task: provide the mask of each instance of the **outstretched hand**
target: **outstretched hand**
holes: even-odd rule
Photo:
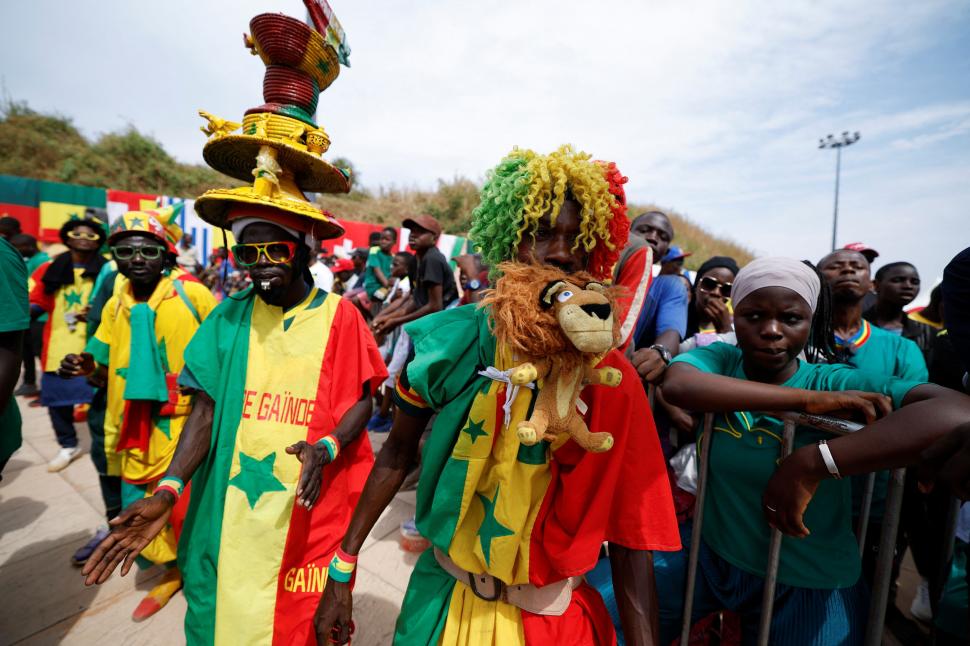
[[[296,491],[297,503],[309,510],[316,501],[322,488],[323,467],[330,462],[330,456],[324,448],[304,441],[300,441],[286,448],[286,452],[297,457],[302,464],[300,476]]]
[[[120,576],[126,576],[139,553],[160,533],[167,523],[175,501],[169,492],[162,492],[134,503],[109,522],[112,532],[103,540],[82,569],[86,585],[100,584],[106,581],[119,564],[123,563]]]
[[[846,391],[810,391],[810,396],[805,406],[806,412],[816,414],[830,414],[843,417],[863,417],[867,425],[893,412],[891,398],[881,394],[861,391],[848,390]]]
[[[808,536],[810,532],[803,522],[804,513],[815,493],[820,481],[816,473],[815,460],[821,460],[814,444],[800,448],[782,461],[765,488],[762,498],[762,509],[768,525],[787,535],[800,538]]]
[[[352,620],[352,609],[353,603],[351,590],[349,584],[328,579],[314,618],[314,624],[318,645],[325,645],[329,643],[344,644],[348,642],[353,631]]]

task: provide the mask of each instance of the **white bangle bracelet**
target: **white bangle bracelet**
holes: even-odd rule
[[[822,458],[829,473],[836,479],[841,479],[841,475],[826,440],[822,440],[818,442],[818,447]]]

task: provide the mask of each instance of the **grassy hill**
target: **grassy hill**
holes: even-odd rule
[[[180,163],[170,156],[159,142],[130,126],[122,131],[104,134],[91,142],[82,135],[68,116],[35,112],[25,103],[8,101],[0,110],[0,173],[63,182],[141,192],[189,197],[199,195],[209,188],[240,184],[205,166]],[[340,217],[354,220],[395,225],[409,215],[425,212],[435,216],[449,233],[462,234],[469,230],[471,213],[479,201],[479,186],[468,178],[456,177],[450,180],[439,179],[436,190],[428,191],[409,189],[356,187],[349,195],[322,195],[317,197],[318,204]],[[743,264],[752,258],[750,252],[734,242],[716,237],[678,213],[661,207],[672,219],[676,233],[676,243],[694,253],[686,262],[693,269],[711,255],[731,255]],[[629,212],[632,216],[658,206],[631,204]],[[337,165],[354,167],[349,160],[335,159]]]

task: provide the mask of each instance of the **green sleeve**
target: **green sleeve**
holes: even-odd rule
[[[889,396],[892,400],[894,409],[900,408],[906,395],[912,388],[922,385],[926,381],[912,380],[906,380],[844,365],[823,365],[815,364],[815,377],[812,383],[806,387],[812,390],[838,391],[843,390],[855,390],[879,393]]]
[[[737,361],[741,351],[735,346],[721,342],[717,342],[707,346],[693,349],[672,359],[672,363],[684,363],[692,366],[704,372],[728,376],[735,376],[732,367]]]
[[[248,352],[249,328],[254,297],[251,288],[231,298],[225,298],[201,324],[184,351],[185,365],[194,380],[191,386],[204,391],[216,400],[219,393],[227,388],[227,382],[232,382],[241,388],[245,381],[245,374],[233,374],[227,369],[230,363],[245,365],[245,360],[232,361],[235,355],[245,356]]]
[[[895,375],[903,380],[924,382],[928,381],[928,369],[924,357],[917,344],[913,341],[909,339],[899,338],[900,346],[897,355],[897,364]]]
[[[0,332],[14,332],[27,329],[30,322],[27,285],[28,281],[27,270],[25,262],[17,250],[4,239],[0,238],[0,303],[4,303],[0,310]]]
[[[406,367],[409,384],[434,410],[440,411],[443,406],[457,397],[477,375],[478,371],[494,363],[494,342],[488,329],[486,312],[473,305],[467,305],[423,317],[406,325],[405,329],[411,338],[414,350],[414,357]]]

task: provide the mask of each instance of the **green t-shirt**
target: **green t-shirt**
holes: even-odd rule
[[[28,329],[30,320],[29,313],[27,281],[27,269],[23,257],[6,239],[0,238],[0,303],[4,303],[0,310],[0,333],[7,333]],[[21,429],[22,421],[15,398],[11,395],[8,401],[0,403],[0,470],[9,458],[21,446]]]
[[[891,376],[910,381],[926,382],[928,378],[928,370],[922,353],[915,342],[870,324],[864,320],[863,325],[869,328],[865,342],[853,348],[851,357],[846,363],[862,370],[887,376]],[[870,518],[877,522],[882,519],[884,512],[890,472],[882,471],[877,473],[874,485]],[[868,476],[860,475],[851,477],[853,500],[853,514],[859,516]]]
[[[783,430],[782,421],[764,414],[743,411],[715,415],[703,533],[704,540],[718,555],[741,569],[764,577],[771,530],[764,519],[761,502],[763,492],[776,467]],[[851,520],[851,489],[849,481],[829,479],[820,484],[804,515],[804,522],[812,533],[803,539],[784,537],[777,580],[783,584],[806,588],[830,589],[854,586],[860,575],[860,558]],[[797,372],[782,386],[823,391],[856,390],[882,393],[892,397],[894,407],[898,409],[907,392],[920,383],[868,372],[844,365],[812,364],[800,361]],[[673,361],[690,365],[704,372],[743,379],[742,352],[738,347],[719,342],[678,356]],[[795,448],[811,444],[832,435],[806,428],[796,432]]]
[[[387,280],[390,280],[390,276],[391,266],[393,258],[390,254],[386,254],[378,247],[371,250],[366,263],[364,277],[364,287],[368,297],[373,297],[375,292],[383,286],[377,279],[374,273],[374,268],[379,268]]]

